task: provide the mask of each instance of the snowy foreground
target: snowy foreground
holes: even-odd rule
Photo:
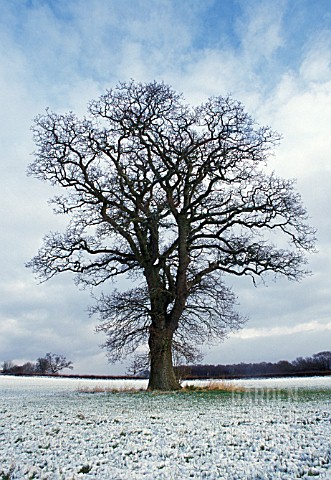
[[[146,382],[141,381],[129,382],[51,378],[20,378],[0,376],[0,480],[11,479],[130,479],[244,479],[248,480],[312,478],[331,479],[331,377],[324,378],[233,381],[249,389],[243,393],[198,392],[169,394],[135,393],[90,393],[94,390],[128,387],[145,388]]]

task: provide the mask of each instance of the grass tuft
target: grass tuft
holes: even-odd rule
[[[4,470],[0,471],[0,480],[11,480],[13,478],[15,467],[14,465],[10,465],[12,466],[8,469],[10,470],[6,472]]]
[[[80,470],[79,469],[78,474],[82,473],[83,474],[88,474],[92,469],[92,465],[91,467],[88,463],[87,465],[82,466]]]

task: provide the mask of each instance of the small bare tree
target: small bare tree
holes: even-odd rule
[[[3,363],[2,368],[2,372],[5,373],[10,373],[13,369],[15,367],[14,363],[10,360],[5,360]]]
[[[70,216],[71,220],[65,234],[53,233],[46,236],[40,252],[29,264],[44,281],[63,271],[75,272],[77,283],[94,287],[126,274],[136,282],[132,289],[102,295],[92,311],[102,319],[98,329],[106,334],[105,346],[112,361],[135,351],[138,346],[148,343],[150,356],[149,389],[171,390],[181,388],[174,374],[172,353],[174,347],[187,358],[199,346],[242,326],[243,318],[233,310],[237,299],[224,282],[227,275],[249,276],[254,280],[269,272],[297,280],[306,275],[304,253],[314,248],[314,232],[307,224],[307,215],[293,182],[265,173],[264,166],[279,136],[267,127],[259,128],[244,110],[243,106],[229,97],[216,97],[195,108],[184,104],[182,97],[165,84],[156,82],[145,84],[132,82],[120,84],[89,105],[89,118],[78,119],[73,113],[61,116],[49,111],[35,119],[34,136],[37,149],[34,162],[29,166],[29,174],[63,188],[64,195],[53,198],[55,212]],[[276,247],[277,240],[285,247]]]
[[[322,370],[331,370],[331,351],[325,351],[314,354],[312,358],[314,363],[318,365],[321,371]]]
[[[60,371],[67,368],[73,369],[72,361],[67,361],[66,357],[62,355],[47,353],[44,357],[38,358],[36,364],[36,370],[38,373],[47,374],[47,373],[56,374]]]

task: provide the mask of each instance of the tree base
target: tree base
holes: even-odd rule
[[[149,381],[147,389],[149,391],[164,391],[162,392],[170,391],[168,392],[181,390],[181,386],[177,380],[176,378],[175,381],[169,379],[169,380],[164,381],[164,380],[160,381],[160,379],[154,379],[150,378]]]

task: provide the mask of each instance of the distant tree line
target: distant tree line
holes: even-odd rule
[[[277,363],[266,362],[254,363],[246,363],[223,365],[182,365],[176,367],[177,375],[182,378],[192,377],[197,378],[237,377],[263,376],[270,375],[278,375],[315,374],[331,371],[331,351],[325,351],[314,354],[310,357],[297,357],[294,361],[290,362],[285,360],[278,361]]]
[[[10,361],[4,361],[2,367],[2,373],[5,374],[18,375],[47,374],[58,374],[58,372],[66,368],[73,369],[73,365],[72,362],[67,360],[65,356],[56,354],[53,354],[49,352],[43,357],[38,358],[35,363],[31,362],[27,362],[22,365],[17,365]]]

